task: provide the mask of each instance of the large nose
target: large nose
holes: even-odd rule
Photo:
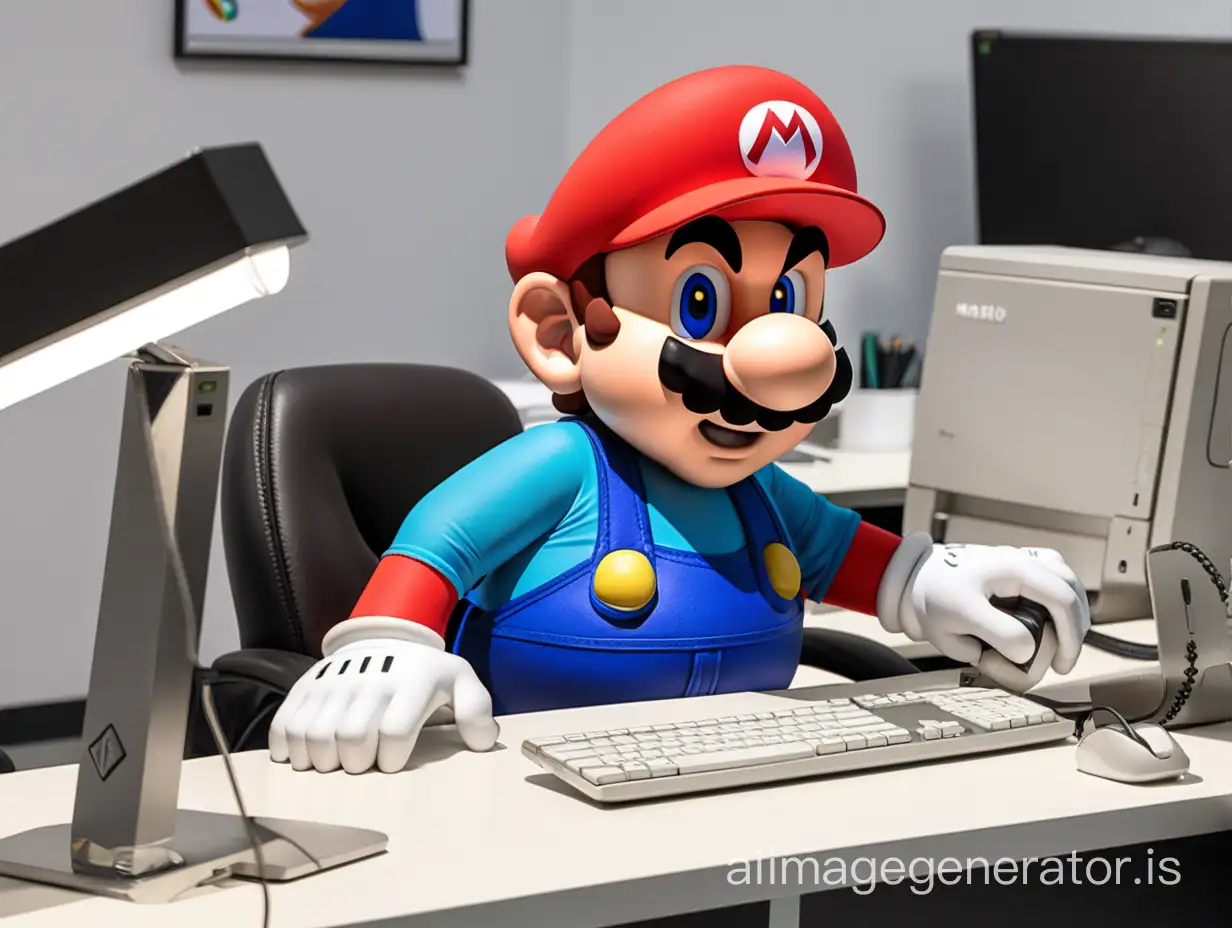
[[[747,398],[768,409],[785,412],[803,408],[819,398],[829,386],[835,374],[836,360],[833,345],[817,324],[800,315],[776,313],[759,317],[741,327],[730,340],[724,354],[724,369],[729,380]]]

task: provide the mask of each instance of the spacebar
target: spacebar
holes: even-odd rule
[[[802,743],[784,743],[780,744],[726,750],[701,754],[673,756],[670,762],[676,766],[680,775],[762,765],[776,762],[814,757],[815,753],[811,745]]]

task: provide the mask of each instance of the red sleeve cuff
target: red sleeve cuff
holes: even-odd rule
[[[890,561],[902,540],[900,536],[861,521],[856,531],[847,553],[823,599],[825,603],[862,614],[877,615],[877,595],[882,577]]]
[[[454,587],[442,574],[422,562],[400,555],[389,555],[382,558],[352,612],[351,617],[382,616],[406,619],[426,627],[444,637],[450,616],[458,600]]]

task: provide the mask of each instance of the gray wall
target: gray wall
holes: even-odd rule
[[[968,78],[968,36],[973,29],[989,27],[1105,33],[1126,32],[1225,36],[1232,28],[1232,5],[1222,0],[842,0],[573,0],[567,141],[570,158],[619,110],[661,83],[702,68],[735,63],[774,67],[802,79],[826,101],[843,127],[854,152],[861,190],[885,211],[888,227],[885,241],[869,258],[835,273],[827,283],[827,311],[832,313],[840,338],[851,339],[864,329],[895,331],[918,339],[927,333],[937,259],[946,245],[974,241],[974,209]]]
[[[503,264],[503,234],[521,214],[541,208],[564,165],[612,115],[657,84],[701,67],[730,63],[761,63],[793,73],[815,87],[838,115],[854,146],[863,189],[886,211],[891,226],[884,245],[868,260],[835,274],[831,301],[841,334],[873,326],[924,335],[936,256],[946,244],[971,240],[973,232],[965,37],[976,26],[1211,35],[1228,33],[1232,17],[1227,0],[928,0],[473,0],[472,64],[462,73],[262,64],[177,67],[170,56],[171,2],[43,0],[6,4],[0,58],[0,241],[20,233],[177,157],[191,146],[249,139],[262,140],[314,237],[296,256],[288,291],[200,326],[177,339],[198,354],[233,365],[236,389],[275,367],[346,360],[436,360],[503,375],[520,372],[499,319],[509,292]],[[117,364],[0,414],[0,521],[0,585],[7,613],[0,622],[0,706],[78,696],[86,689],[115,463],[122,372]],[[206,609],[205,653],[218,654],[236,642],[223,561],[217,543]]]
[[[565,0],[473,0],[472,65],[460,73],[342,66],[211,63],[212,67],[178,67],[172,57],[172,3],[166,0],[42,0],[6,4],[0,44],[0,240],[6,240],[183,155],[192,146],[260,139],[313,237],[295,256],[291,281],[285,293],[207,322],[175,339],[199,355],[232,365],[236,391],[265,371],[281,366],[352,360],[442,360],[493,373],[519,372],[503,323],[509,285],[503,262],[504,233],[517,218],[542,206],[563,166]],[[0,706],[79,696],[86,691],[117,452],[122,370],[117,364],[0,413],[0,596]],[[205,652],[219,654],[237,641],[217,534],[206,611]]]

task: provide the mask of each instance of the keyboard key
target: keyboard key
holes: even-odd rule
[[[629,778],[622,769],[614,767],[601,767],[589,767],[581,771],[581,776],[594,785],[604,785],[612,783],[624,782]]]
[[[654,759],[646,762],[647,767],[652,777],[655,778],[666,776],[674,776],[678,774],[678,766],[669,759]]]
[[[815,753],[819,755],[844,752],[848,747],[845,739],[837,737],[829,737],[821,739],[814,744]]]
[[[544,738],[529,739],[524,743],[537,752],[546,747],[566,743],[564,737],[546,737]]]
[[[814,756],[814,751],[809,745],[798,742],[727,750],[707,754],[678,756],[671,759],[681,775],[736,768],[761,765],[789,760],[801,759]]]
[[[639,762],[629,762],[621,765],[621,768],[625,773],[629,780],[647,779],[651,778],[651,771],[645,763]]]
[[[579,773],[588,768],[611,766],[600,760],[597,756],[592,755],[588,757],[571,759],[565,762],[565,767],[575,773]]]

